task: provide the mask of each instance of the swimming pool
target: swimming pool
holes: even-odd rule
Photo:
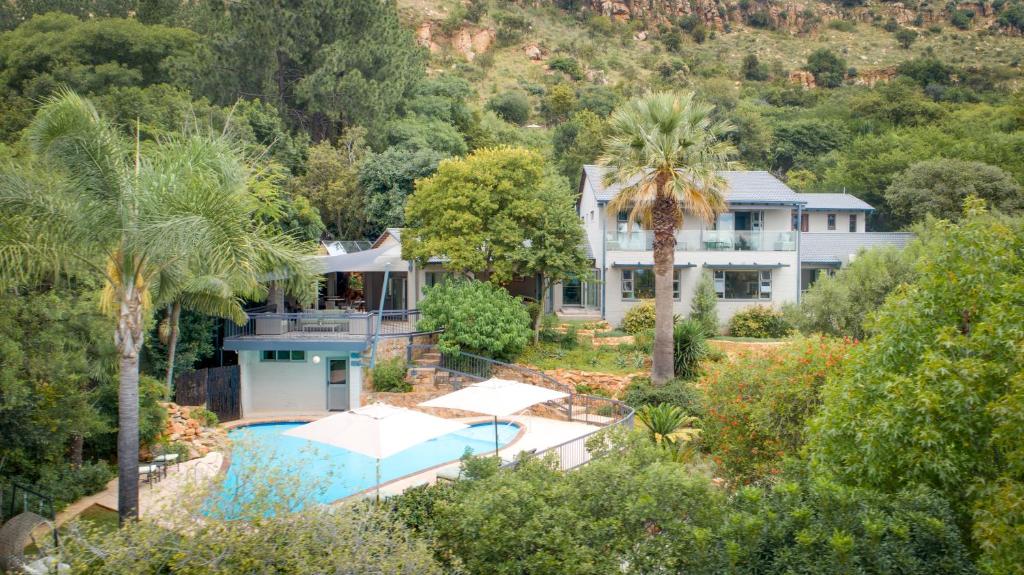
[[[232,442],[231,463],[222,487],[223,495],[228,497],[243,490],[251,475],[261,469],[273,475],[293,474],[298,478],[318,480],[316,500],[323,503],[329,503],[373,487],[376,476],[376,460],[348,450],[285,435],[284,432],[303,424],[296,422],[256,424],[238,428],[229,432]],[[479,423],[459,431],[432,439],[392,456],[381,460],[381,479],[383,483],[460,458],[468,448],[478,455],[494,451],[494,423]],[[516,437],[522,427],[512,422],[498,422],[498,442],[500,446],[506,445]]]

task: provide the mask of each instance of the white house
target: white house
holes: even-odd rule
[[[800,293],[821,273],[843,266],[863,247],[881,244],[905,244],[911,234],[875,234],[866,232],[866,218],[874,208],[850,194],[799,194],[765,171],[727,171],[722,174],[730,186],[726,198],[729,208],[710,225],[689,214],[677,234],[675,312],[687,315],[702,272],[712,274],[719,299],[719,319],[724,323],[741,308],[757,304],[778,307],[785,303],[799,301]],[[654,295],[653,260],[653,233],[627,223],[626,214],[610,212],[606,207],[621,189],[620,185],[604,186],[604,168],[586,165],[580,180],[578,210],[586,232],[588,252],[594,256],[594,279],[567,283],[553,298],[556,308],[564,312],[576,311],[601,317],[617,325],[631,306]]]

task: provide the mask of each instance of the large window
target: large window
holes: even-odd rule
[[[719,298],[726,300],[744,300],[771,299],[772,279],[770,270],[714,270],[714,277],[715,288]]]
[[[836,214],[827,214],[827,228],[830,232],[836,230],[836,224],[837,218]]]
[[[655,297],[655,276],[653,268],[627,268],[622,270],[622,300],[629,300],[650,299]],[[673,276],[673,299],[680,300],[681,270],[675,269]]]
[[[268,362],[304,362],[306,358],[306,352],[301,350],[263,350],[261,356],[261,361]]]

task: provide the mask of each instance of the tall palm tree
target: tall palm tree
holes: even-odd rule
[[[726,207],[724,197],[728,184],[719,172],[728,167],[736,148],[723,137],[733,129],[728,122],[712,119],[713,106],[696,100],[693,93],[654,93],[630,101],[614,111],[610,119],[610,135],[598,164],[607,166],[606,185],[619,184],[623,188],[607,207],[612,212],[627,212],[629,225],[639,225],[654,232],[655,309],[656,313],[652,381],[657,386],[673,378],[673,328],[672,289],[676,241],[675,232],[682,224],[685,215],[692,214],[709,223]]]
[[[29,169],[8,166],[0,169],[0,278],[11,283],[53,276],[72,266],[88,268],[104,280],[104,307],[117,318],[113,336],[119,352],[118,432],[117,436],[119,513],[122,523],[138,516],[139,391],[139,352],[143,342],[144,325],[154,294],[174,293],[173,284],[202,275],[202,269],[225,270],[259,279],[270,270],[277,276],[286,275],[294,292],[312,277],[304,246],[251,216],[255,206],[246,189],[248,169],[240,155],[220,136],[189,135],[145,144],[127,140],[83,98],[64,90],[45,102],[26,131],[27,146],[47,174],[36,178]]]

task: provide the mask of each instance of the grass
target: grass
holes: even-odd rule
[[[601,338],[624,337],[631,335],[619,329],[614,329],[607,331],[601,332],[594,335],[595,338]]]
[[[585,341],[572,348],[566,348],[556,343],[544,342],[529,346],[517,359],[515,363],[531,365],[543,370],[558,369],[570,369],[599,372],[617,375],[625,375],[644,370],[647,364],[647,355],[627,344],[616,346],[593,346]]]
[[[93,527],[105,531],[115,532],[118,528],[118,512],[96,505],[92,505],[83,511],[78,517],[78,521],[88,522],[92,523]]]

